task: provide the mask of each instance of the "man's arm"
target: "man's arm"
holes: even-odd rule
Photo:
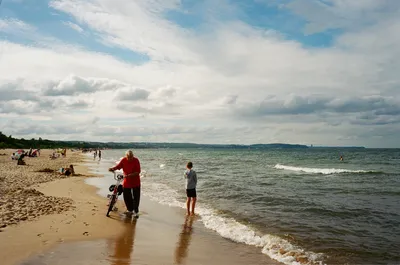
[[[113,171],[121,169],[123,166],[123,160],[125,159],[121,159],[121,160],[116,166],[109,168],[109,171]]]

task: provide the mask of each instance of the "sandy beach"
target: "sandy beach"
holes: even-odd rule
[[[118,212],[113,212],[110,218],[105,217],[106,199],[96,194],[97,188],[84,183],[86,178],[97,177],[88,173],[88,169],[83,163],[91,163],[80,153],[68,153],[66,158],[49,159],[50,150],[44,150],[39,158],[26,158],[27,166],[19,166],[7,156],[0,157],[1,175],[1,199],[0,212],[2,228],[0,235],[0,259],[3,265],[74,264],[281,264],[263,255],[257,248],[235,243],[221,237],[204,227],[197,217],[186,218],[184,209],[162,206],[143,196],[141,204],[141,217],[137,220],[127,219],[121,214],[125,207],[120,201]],[[73,163],[79,176],[69,177],[62,176],[57,173],[45,173],[35,172],[45,168],[56,169]]]
[[[123,226],[111,218],[99,218],[99,209],[105,208],[105,199],[96,194],[96,188],[85,184],[84,178],[94,176],[87,173],[87,167],[78,164],[83,162],[83,157],[81,153],[75,153],[67,152],[67,158],[49,159],[50,150],[41,150],[41,157],[25,159],[27,166],[17,166],[17,162],[11,160],[9,155],[14,150],[2,150],[0,153],[6,153],[8,156],[0,156],[0,224],[1,228],[0,237],[0,259],[4,265],[9,264],[15,264],[33,254],[43,251],[60,242],[86,239],[91,238],[102,238],[111,236],[118,232]],[[61,167],[69,166],[70,164],[74,165],[77,176],[67,177],[56,172],[50,173],[36,172],[48,168],[56,171]],[[114,226],[112,231],[103,228]]]

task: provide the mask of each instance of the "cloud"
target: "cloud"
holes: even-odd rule
[[[80,33],[84,32],[84,30],[78,25],[69,21],[65,22],[62,23],[66,26],[67,26]]]
[[[78,100],[74,102],[67,102],[67,107],[75,109],[82,109],[90,107],[92,104],[90,102],[80,99],[82,100]]]
[[[37,114],[43,112],[45,112],[53,109],[55,105],[56,104],[50,101],[46,100],[45,100],[33,102],[34,101],[14,100],[10,100],[12,101],[8,101],[0,102],[0,113],[7,114],[11,114],[11,113],[23,115],[30,114]]]
[[[303,31],[307,34],[312,34],[321,32],[332,29],[340,29],[344,30],[351,29],[359,29],[373,24],[382,20],[382,14],[386,17],[398,16],[400,9],[400,5],[398,1],[384,0],[380,1],[368,0],[361,1],[343,0],[293,0],[283,6],[308,21]]]
[[[34,27],[18,19],[12,18],[8,18],[6,19],[0,19],[0,32],[9,33],[22,34],[30,31],[34,31],[35,29]]]
[[[327,113],[345,114],[354,113],[371,112],[375,115],[397,115],[400,111],[400,103],[399,99],[388,97],[377,96],[355,97],[343,97],[311,96],[300,96],[292,94],[284,98],[278,98],[274,96],[265,99],[260,102],[247,104],[238,108],[237,112],[242,115],[247,116],[283,115],[303,115]]]
[[[120,89],[117,94],[116,99],[123,101],[136,101],[145,100],[149,98],[150,92],[144,89],[138,88],[123,88],[125,89]]]
[[[135,139],[207,142],[315,142],[337,144],[347,143],[350,134],[358,135],[371,126],[379,127],[381,136],[386,128],[392,132],[398,124],[400,93],[398,89],[400,61],[398,4],[393,1],[298,1],[286,1],[281,7],[299,16],[307,22],[305,30],[309,34],[322,32],[332,40],[332,46],[318,47],[305,46],[302,42],[307,36],[287,36],[277,28],[242,20],[236,15],[242,11],[231,1],[218,2],[205,1],[188,8],[179,1],[171,0],[162,1],[52,0],[50,4],[51,9],[64,16],[62,21],[56,21],[62,30],[66,15],[94,38],[88,43],[80,38],[70,39],[43,38],[40,44],[10,40],[1,42],[0,57],[0,91],[4,112],[0,113],[0,125],[6,119],[27,118],[44,119],[46,126],[57,126],[62,121],[74,128],[76,119],[95,127],[80,134],[64,133],[61,137],[80,137],[88,139],[111,139],[127,121],[139,123],[144,128],[139,132],[128,129],[124,133],[135,135]],[[356,144],[380,146],[393,141],[391,137],[380,141],[361,136],[353,138]],[[202,128],[198,130],[170,129],[177,125],[194,123]],[[34,36],[47,36],[36,24],[27,26]],[[196,18],[200,24],[187,25],[182,18]],[[7,20],[7,29],[11,22],[23,29],[24,24]],[[223,18],[214,15],[225,12],[225,8],[230,10]],[[139,62],[135,58],[144,56],[149,60]],[[34,107],[42,103],[47,111]],[[330,36],[330,29],[340,29]],[[232,128],[239,130],[242,126],[248,129],[235,132]],[[101,128],[103,135],[94,135]],[[27,111],[21,109],[24,105],[29,107]],[[58,38],[67,38],[59,33]]]
[[[177,94],[178,90],[176,88],[166,85],[168,86],[161,87],[151,93],[150,97],[154,99],[159,99],[163,100],[172,98],[173,97]]]
[[[70,75],[64,79],[54,83],[54,81],[48,84],[49,88],[45,90],[44,95],[49,96],[68,96],[93,93],[97,91],[114,90],[123,85],[113,80],[106,79],[102,79],[84,78],[74,75]]]
[[[5,101],[16,100],[20,99],[21,100],[36,101],[38,100],[37,96],[34,92],[30,91],[24,90],[19,80],[14,81],[16,82],[11,82],[0,85],[0,102]]]

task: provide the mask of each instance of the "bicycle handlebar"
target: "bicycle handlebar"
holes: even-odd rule
[[[122,180],[124,177],[124,175],[120,173],[116,173],[114,170],[113,175],[114,173],[114,179],[117,180]]]

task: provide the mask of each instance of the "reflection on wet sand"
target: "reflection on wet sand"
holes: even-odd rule
[[[182,225],[182,229],[180,233],[179,238],[175,252],[175,263],[180,264],[182,264],[187,256],[188,248],[190,244],[192,234],[193,230],[192,225],[195,217],[191,216],[186,216],[184,224]]]
[[[115,242],[114,253],[110,252],[110,256],[111,263],[109,264],[116,265],[127,265],[131,264],[131,257],[133,253],[133,248],[135,237],[136,225],[137,219],[126,218],[124,221],[125,229],[123,233],[115,240],[112,240],[108,245],[111,250],[113,242]]]

